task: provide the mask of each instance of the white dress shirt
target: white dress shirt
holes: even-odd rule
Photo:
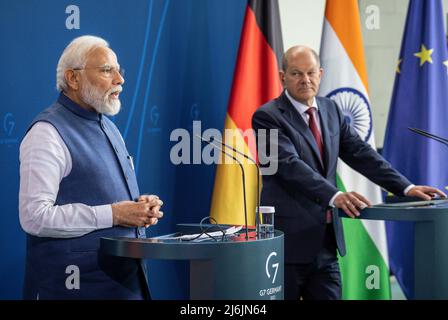
[[[309,119],[310,117],[307,111],[310,107],[297,101],[293,98],[290,95],[286,89],[285,93],[288,98],[294,107],[299,113],[307,125],[308,127],[309,125]],[[320,118],[319,116],[317,103],[315,98],[313,98],[313,101],[311,107],[313,107],[316,109],[315,116],[318,128],[320,132],[322,132],[320,122]]]
[[[68,238],[81,236],[98,229],[112,227],[113,222],[111,205],[90,206],[80,203],[67,204],[59,206],[55,204],[59,189],[59,185],[62,179],[70,174],[72,167],[72,160],[69,150],[54,126],[46,122],[38,122],[27,133],[20,146],[20,179],[19,202],[19,215],[22,228],[29,234],[41,237],[47,237]]]
[[[309,116],[306,112],[310,107],[299,102],[292,97],[290,95],[286,89],[285,93],[287,97],[290,101],[294,107],[299,113],[304,120],[307,125],[309,126]],[[330,199],[329,205],[330,207],[334,207],[334,202],[337,196],[343,192],[339,191]],[[319,112],[315,112],[316,120],[319,130],[322,134],[322,132],[320,124],[320,118],[318,113]],[[414,187],[416,185],[412,184],[405,188],[404,193],[406,196],[408,192],[408,191]],[[313,98],[312,107],[316,108],[316,111],[318,111],[318,108],[317,103],[315,98]]]

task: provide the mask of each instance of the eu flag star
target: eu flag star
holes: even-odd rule
[[[421,66],[426,62],[433,63],[432,58],[431,56],[434,50],[435,49],[427,49],[423,43],[421,46],[421,51],[417,53],[416,53],[413,55],[420,58],[420,66]]]

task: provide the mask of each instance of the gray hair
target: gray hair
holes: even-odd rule
[[[88,35],[75,38],[64,50],[60,58],[57,66],[56,75],[56,87],[58,91],[66,91],[68,88],[67,84],[65,80],[65,74],[66,70],[74,68],[82,68],[85,66],[87,55],[93,50],[99,47],[110,47],[107,41],[99,37]]]

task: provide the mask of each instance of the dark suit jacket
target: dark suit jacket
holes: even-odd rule
[[[322,164],[316,143],[310,129],[283,92],[279,97],[260,107],[254,114],[252,121],[253,128],[256,132],[260,157],[269,156],[270,148],[260,148],[261,136],[257,133],[258,129],[278,129],[278,172],[273,175],[263,175],[263,188],[261,196],[261,204],[265,206],[275,206],[275,228],[285,232],[285,263],[310,263],[317,255],[323,244],[326,225],[325,215],[329,202],[338,190],[336,186],[336,173],[338,156],[351,167],[365,176],[375,183],[398,195],[402,195],[405,188],[412,183],[399,173],[373,149],[359,137],[355,130],[345,122],[342,111],[332,100],[316,96],[324,145],[324,159]],[[341,219],[334,213],[333,222],[339,254],[345,255],[345,245]],[[266,137],[269,143],[269,131]]]

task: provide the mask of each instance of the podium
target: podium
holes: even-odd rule
[[[240,235],[229,237],[225,241],[203,240],[198,242],[173,239],[178,234],[192,234],[201,233],[200,225],[190,224],[177,225],[177,233],[153,238],[142,239],[136,238],[101,238],[100,249],[103,253],[115,256],[132,258],[151,259],[189,260],[190,268],[190,300],[266,300],[283,299],[284,243],[284,236],[282,232],[275,230],[273,237],[264,239],[252,238],[246,241],[244,232],[240,231]]]
[[[428,202],[427,206],[419,206],[425,203],[423,202],[419,205],[409,206],[405,203],[397,204],[392,204],[385,206],[374,206],[361,211],[360,219],[371,220],[386,220],[393,221],[414,222],[414,299],[448,299],[448,205],[446,201],[436,201]],[[343,211],[339,210],[339,217],[348,217]]]

